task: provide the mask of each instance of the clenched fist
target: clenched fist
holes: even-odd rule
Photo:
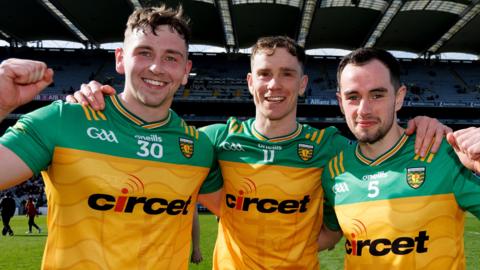
[[[53,81],[53,70],[47,67],[45,63],[38,61],[11,58],[4,61],[0,64],[0,120],[7,116],[12,111],[19,106],[29,102],[40,92]]]

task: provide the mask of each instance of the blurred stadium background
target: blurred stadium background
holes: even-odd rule
[[[306,69],[310,79],[306,93],[299,101],[299,120],[319,128],[334,124],[348,136],[348,130],[341,116],[335,96],[336,86],[336,66],[340,60],[336,50],[349,50],[365,46],[381,48],[397,52],[402,66],[402,81],[410,88],[399,118],[404,123],[414,115],[426,115],[438,118],[455,129],[480,124],[480,15],[480,0],[279,0],[186,0],[182,1],[134,0],[5,0],[0,2],[0,61],[12,57],[42,60],[55,70],[55,81],[32,102],[19,108],[0,124],[0,132],[13,125],[20,115],[64,97],[79,87],[81,83],[94,79],[112,85],[118,90],[123,89],[123,77],[115,73],[112,43],[121,42],[126,19],[135,7],[165,4],[176,7],[181,2],[191,21],[193,36],[190,58],[194,61],[189,83],[177,92],[173,108],[190,123],[199,126],[225,121],[227,116],[248,117],[254,116],[254,106],[246,85],[245,76],[249,69],[248,49],[260,35],[288,35],[305,47],[309,53]],[[29,195],[37,196],[40,206],[45,206],[42,179],[33,179],[13,189],[18,205]],[[450,58],[448,53],[461,53],[461,58]],[[60,40],[65,46],[51,47]]]

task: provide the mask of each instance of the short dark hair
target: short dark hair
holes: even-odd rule
[[[133,30],[138,29],[144,31],[148,29],[152,31],[152,33],[156,35],[155,30],[159,25],[168,25],[172,31],[175,30],[185,41],[187,48],[191,37],[191,30],[189,24],[189,18],[184,15],[182,6],[180,5],[175,9],[167,7],[164,5],[157,7],[148,7],[136,9],[129,17],[126,25],[125,36],[129,30],[131,33]]]
[[[293,39],[287,36],[270,36],[266,37],[260,37],[254,45],[253,44],[250,60],[253,61],[254,56],[260,52],[264,52],[268,55],[274,54],[276,48],[285,48],[289,53],[297,58],[300,64],[303,73],[304,67],[306,60],[306,56],[304,48],[296,43]]]
[[[347,55],[343,57],[339,64],[337,71],[337,75],[338,91],[340,88],[340,80],[341,74],[346,66],[349,64],[360,66],[364,65],[373,60],[377,60],[384,64],[387,68],[389,70],[391,82],[396,92],[400,88],[401,84],[400,79],[400,65],[396,58],[392,54],[387,51],[382,49],[372,48],[360,48],[353,51]]]

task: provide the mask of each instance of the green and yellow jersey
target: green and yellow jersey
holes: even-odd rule
[[[145,122],[124,108],[116,95],[106,99],[106,110],[97,113],[89,107],[57,102],[24,116],[0,139],[0,143],[15,152],[35,173],[43,172],[48,202],[48,235],[41,269],[187,269],[190,247],[192,216],[198,192],[207,193],[217,191],[223,183],[217,181],[219,172],[209,172],[214,162],[213,148],[207,137],[188,125],[171,110],[166,120],[152,123]]]
[[[415,138],[403,135],[391,149],[375,160],[368,159],[362,154],[358,145],[350,145],[330,161],[323,173],[323,185],[326,199],[325,204],[324,223],[331,229],[337,230],[341,229],[346,239],[345,246],[345,269],[465,269],[463,236],[464,230],[464,211],[469,211],[480,218],[480,180],[462,165],[449,145],[444,141],[437,154],[429,153],[424,159],[414,154]]]
[[[213,269],[318,269],[317,248],[317,240],[322,221],[323,192],[320,179],[323,168],[331,157],[346,143],[346,139],[341,136],[335,128],[319,130],[306,125],[297,124],[297,129],[287,136],[276,138],[267,138],[254,129],[254,118],[243,122],[231,117],[226,124],[219,124],[206,127],[205,131],[213,143],[223,178],[225,195],[222,202],[219,229],[214,254]]]

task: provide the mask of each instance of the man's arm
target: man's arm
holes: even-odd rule
[[[14,186],[30,178],[33,174],[32,170],[26,165],[24,161],[19,158],[16,154],[9,149],[0,144],[0,160],[3,162],[0,162],[0,170],[1,174],[0,181],[0,190],[6,189],[10,187]]]
[[[319,237],[317,241],[318,245],[318,251],[328,250],[332,250],[342,237],[342,231],[334,231],[329,229],[324,225],[322,225],[321,231]]]
[[[211,193],[203,194],[199,194],[198,197],[198,202],[200,203],[207,208],[214,214],[217,216],[220,216],[220,210],[221,200],[223,192],[223,188],[219,190]]]
[[[41,91],[53,81],[53,71],[47,67],[45,63],[36,61],[19,59],[7,59],[0,64],[0,123],[11,112],[18,107],[30,101]],[[0,144],[0,189],[4,189],[15,185],[29,178],[33,175],[32,171],[14,152]]]
[[[200,263],[203,259],[201,252],[200,245],[200,227],[197,207],[195,205],[195,209],[193,217],[192,232],[192,247],[191,262],[196,264]]]

